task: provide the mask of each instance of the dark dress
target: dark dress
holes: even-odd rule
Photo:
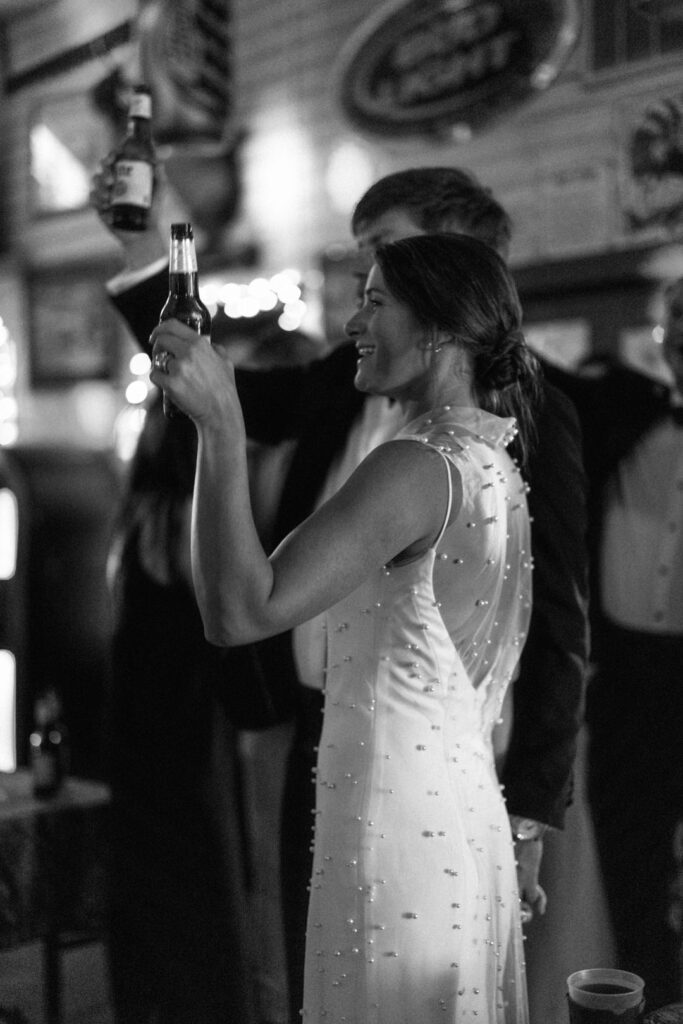
[[[251,1024],[253,1018],[245,896],[244,849],[234,731],[221,698],[231,667],[223,652],[205,642],[200,617],[190,589],[179,577],[162,586],[140,564],[140,495],[168,510],[167,525],[173,535],[173,507],[191,488],[194,453],[192,424],[180,424],[169,437],[158,401],[150,411],[132,472],[130,494],[121,519],[125,538],[116,585],[116,621],[112,655],[113,669],[112,733],[109,757],[112,792],[110,968],[117,1024],[232,1024]]]

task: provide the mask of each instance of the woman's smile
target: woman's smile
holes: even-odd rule
[[[412,389],[416,382],[423,379],[425,372],[425,330],[409,309],[388,291],[379,268],[374,264],[367,279],[362,304],[346,326],[347,333],[354,343],[358,354],[355,384],[358,389],[370,393],[399,397]]]

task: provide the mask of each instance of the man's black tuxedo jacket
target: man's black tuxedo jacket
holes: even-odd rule
[[[582,463],[580,428],[571,402],[554,387],[548,387],[545,404],[538,423],[539,444],[528,469],[534,564],[532,622],[513,693],[514,723],[502,779],[509,813],[520,814],[561,828],[570,798],[572,770],[581,718],[588,653],[586,523],[586,488]],[[287,368],[260,372],[238,371],[238,386],[249,436],[266,443],[277,443],[288,436],[299,439],[280,501],[275,524],[275,542],[311,512],[334,456],[342,450],[351,426],[365,399],[353,386],[356,356],[353,346],[345,345],[306,367]],[[145,348],[167,294],[167,275],[160,273],[113,298],[140,344]],[[273,645],[259,644],[266,661],[272,660],[277,679],[295,675],[291,641],[289,635],[273,656]]]

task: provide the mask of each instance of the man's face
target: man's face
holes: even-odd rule
[[[667,311],[663,347],[663,355],[673,374],[677,391],[683,396],[683,279],[674,288],[667,298]]]

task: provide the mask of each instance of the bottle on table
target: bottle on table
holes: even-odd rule
[[[188,223],[172,223],[170,235],[169,283],[169,294],[160,314],[160,322],[170,319],[177,319],[194,329],[197,334],[209,337],[211,329],[211,316],[208,309],[199,297],[198,268],[192,225]],[[164,393],[164,412],[169,417],[177,415],[179,410]]]
[[[61,702],[55,690],[48,690],[35,701],[34,720],[34,728],[29,737],[30,749],[30,764],[32,775],[34,795],[40,798],[48,798],[58,794],[69,771],[69,756],[68,733],[63,720]]]
[[[114,181],[111,200],[113,229],[126,231],[143,231],[147,227],[153,195],[156,161],[156,155],[151,126],[152,102],[149,88],[139,84],[134,89],[129,105],[126,134],[115,152],[113,165]]]

